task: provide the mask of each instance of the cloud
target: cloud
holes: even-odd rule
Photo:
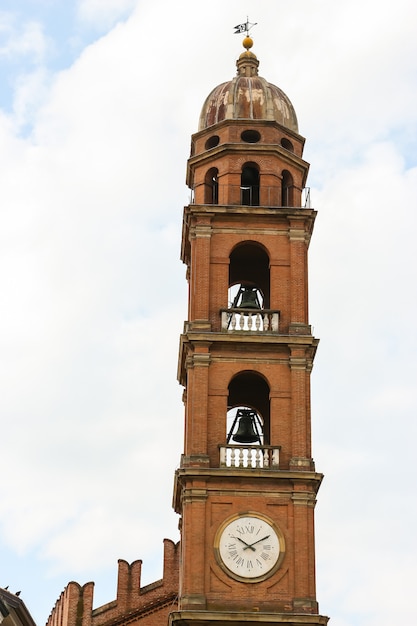
[[[138,3],[138,0],[78,0],[77,5],[78,16],[80,20],[96,27],[107,28],[111,27],[116,21],[125,17],[131,12]]]
[[[299,6],[304,18],[300,20],[299,12],[281,15],[277,12],[277,20],[258,18],[259,25],[254,32],[256,51],[261,61],[260,69],[263,76],[272,77],[288,93],[296,109],[300,125],[300,132],[307,137],[306,156],[311,162],[310,185],[317,180],[324,181],[346,164],[355,163],[370,142],[387,140],[395,132],[396,140],[409,145],[412,141],[415,152],[416,122],[413,102],[417,64],[415,53],[415,41],[412,25],[417,17],[417,8],[402,0],[395,6],[388,3],[378,5],[372,0],[363,3],[357,0],[342,7],[330,2],[321,2],[320,7],[306,0]],[[280,24],[279,37],[275,33]]]
[[[42,24],[38,21],[32,20],[20,21],[15,13],[0,13],[0,32],[1,36],[0,53],[0,57],[6,58],[10,62],[20,57],[25,57],[30,63],[35,64],[41,63],[44,59],[48,46],[47,39],[44,33]]]
[[[159,147],[152,148],[152,112],[141,96],[142,82],[133,80],[134,64],[122,65],[119,28],[106,43],[89,48],[74,67],[56,77],[44,104],[35,114],[32,135],[26,139],[15,138],[6,117],[2,129],[10,149],[3,153],[2,217],[2,265],[1,296],[6,331],[1,338],[3,359],[2,376],[5,387],[3,415],[8,427],[3,442],[3,462],[14,465],[17,448],[33,469],[29,474],[15,470],[13,483],[2,490],[3,534],[19,553],[38,545],[56,572],[78,563],[75,571],[83,571],[102,551],[101,546],[113,529],[132,514],[132,500],[123,488],[110,496],[104,486],[111,483],[120,472],[120,484],[137,477],[142,500],[164,492],[169,511],[171,479],[166,489],[166,474],[178,463],[182,418],[179,387],[175,380],[177,342],[186,301],[186,286],[178,258],[181,206],[172,206],[171,189],[183,188],[183,162],[175,185],[172,172],[163,177],[167,187],[160,185],[161,170],[157,167]],[[75,553],[67,548],[101,516],[109,525],[85,553],[85,559],[73,558]],[[154,465],[152,485],[139,479]],[[115,497],[124,500],[112,522]],[[103,558],[106,563],[117,557],[111,550]],[[173,418],[177,422],[176,435],[169,432]],[[155,451],[150,453],[154,438],[161,439]],[[160,540],[166,534],[161,517]],[[172,512],[173,532],[176,536],[176,518]],[[182,278],[176,290],[174,276]],[[94,506],[93,501],[102,499],[105,504]],[[145,450],[136,452],[137,440]],[[120,462],[122,448],[126,466]]]
[[[47,96],[48,82],[50,77],[45,67],[38,67],[31,72],[18,74],[15,79],[15,93],[13,107],[13,121],[17,132],[25,131],[26,124],[30,124],[37,109],[43,104],[44,100]]]
[[[416,308],[413,288],[417,256],[413,240],[417,218],[411,200],[417,181],[417,167],[409,168],[398,145],[393,141],[374,142],[365,149],[355,164],[344,167],[326,180],[322,189],[311,192],[319,213],[310,253],[311,283],[311,320],[319,323],[316,333],[321,339],[313,376],[313,419],[316,464],[327,474],[319,497],[317,528],[318,595],[325,612],[336,618],[336,623],[391,623],[399,603],[384,602],[384,619],[376,606],[383,596],[398,598],[411,593],[411,555],[417,552],[413,529],[417,521],[417,509],[409,500],[410,485],[407,479],[398,481],[397,468],[412,458],[416,429],[412,416],[416,409],[414,354],[417,348],[417,336],[409,321]]]
[[[48,76],[45,64],[52,49],[51,40],[46,36],[44,24],[39,20],[30,18],[17,12],[0,12],[0,66],[2,66],[2,84],[1,95],[4,103],[8,100],[7,90],[10,84],[13,88],[13,100],[9,107],[13,115],[9,118],[15,132],[19,133],[25,130],[26,124],[32,120],[34,114],[46,95]]]

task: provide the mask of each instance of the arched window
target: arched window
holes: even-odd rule
[[[254,163],[247,163],[242,167],[241,180],[241,204],[251,206],[259,206],[259,179],[260,179],[258,166]]]
[[[270,269],[269,256],[263,247],[257,243],[248,241],[242,243],[235,247],[230,255],[229,272],[229,305],[232,305],[242,287],[257,291],[256,295],[261,308],[269,309],[270,303]],[[238,300],[235,304],[242,307],[242,302]]]
[[[289,171],[283,170],[282,175],[282,197],[281,206],[285,207],[289,207],[293,206],[293,179]]]
[[[205,180],[205,204],[218,204],[218,168],[212,168],[206,173]]]
[[[270,387],[262,375],[248,370],[240,373],[231,380],[228,390],[228,402],[227,429],[226,438],[227,442],[248,443],[252,445],[270,445]]]

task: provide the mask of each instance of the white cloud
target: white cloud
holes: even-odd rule
[[[31,124],[37,110],[47,96],[48,83],[49,75],[44,67],[37,67],[34,71],[17,75],[15,81],[15,93],[13,107],[13,117],[16,130],[24,128],[26,124]]]
[[[411,555],[417,552],[413,529],[417,521],[417,509],[409,500],[410,484],[407,479],[398,481],[397,469],[414,456],[413,442],[417,433],[412,417],[416,408],[414,355],[417,348],[417,335],[409,321],[417,308],[413,288],[417,255],[413,240],[417,219],[411,200],[417,181],[417,168],[408,169],[398,146],[392,141],[370,144],[355,165],[341,168],[323,184],[322,192],[313,191],[313,199],[320,210],[311,248],[311,290],[312,322],[319,321],[317,333],[321,338],[313,379],[313,403],[315,418],[316,465],[327,474],[319,499],[317,528],[319,598],[337,626],[353,622],[363,624],[391,623],[399,605],[388,598],[407,597],[411,592]],[[386,595],[383,612],[377,606]]]
[[[263,47],[260,68],[264,76],[277,76],[276,80],[290,96],[297,110],[301,133],[307,137],[307,154],[312,164],[311,178],[317,176],[324,181],[346,163],[355,162],[371,141],[387,139],[387,133],[397,132],[402,128],[407,128],[407,135],[416,136],[416,124],[413,98],[417,65],[413,28],[417,15],[417,8],[406,0],[401,0],[396,5],[368,0],[364,2],[357,0],[342,6],[326,1],[314,4],[306,0],[299,5],[304,19],[297,12],[289,16],[276,12],[276,20],[261,20],[255,38],[255,45]],[[270,54],[273,40],[275,53]]]
[[[45,66],[47,56],[51,51],[51,42],[44,32],[44,25],[38,20],[30,19],[17,13],[3,12],[0,16],[0,60],[4,68],[12,67],[14,71],[2,74],[2,96],[7,100],[7,90],[11,87],[14,93],[12,105],[13,115],[10,120],[16,132],[21,132],[26,124],[30,124],[36,111],[46,94],[48,76]]]
[[[138,0],[77,0],[77,10],[79,19],[94,26],[99,26],[102,28],[109,28],[118,20],[126,17],[134,8],[138,4]]]
[[[17,15],[4,13],[0,15],[0,32],[2,35],[2,39],[0,47],[0,57],[5,57],[10,60],[24,56],[32,63],[39,63],[43,61],[48,47],[48,43],[44,33],[42,24],[39,21],[31,20],[21,22],[17,20]]]

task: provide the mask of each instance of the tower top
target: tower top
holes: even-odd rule
[[[259,62],[256,56],[250,49],[253,45],[253,39],[247,35],[242,42],[243,46],[246,49],[244,53],[243,51],[236,62],[237,70],[237,74],[241,76],[245,76],[249,77],[254,76],[258,76],[258,70]]]
[[[298,134],[298,123],[294,108],[290,100],[280,88],[266,80],[258,74],[259,60],[251,50],[253,46],[253,40],[247,33],[242,42],[245,49],[240,55],[236,62],[237,74],[231,81],[225,82],[214,88],[208,96],[201,111],[199,123],[199,131],[203,130],[224,120],[255,120],[274,121]]]

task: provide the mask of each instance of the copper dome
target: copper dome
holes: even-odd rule
[[[283,91],[258,75],[258,68],[259,62],[256,56],[247,49],[240,56],[236,64],[238,69],[237,76],[230,81],[220,84],[210,93],[205,102],[202,109],[199,122],[199,131],[200,131],[226,119],[241,119],[268,120],[275,121],[298,134],[298,126],[296,114],[292,103]]]

